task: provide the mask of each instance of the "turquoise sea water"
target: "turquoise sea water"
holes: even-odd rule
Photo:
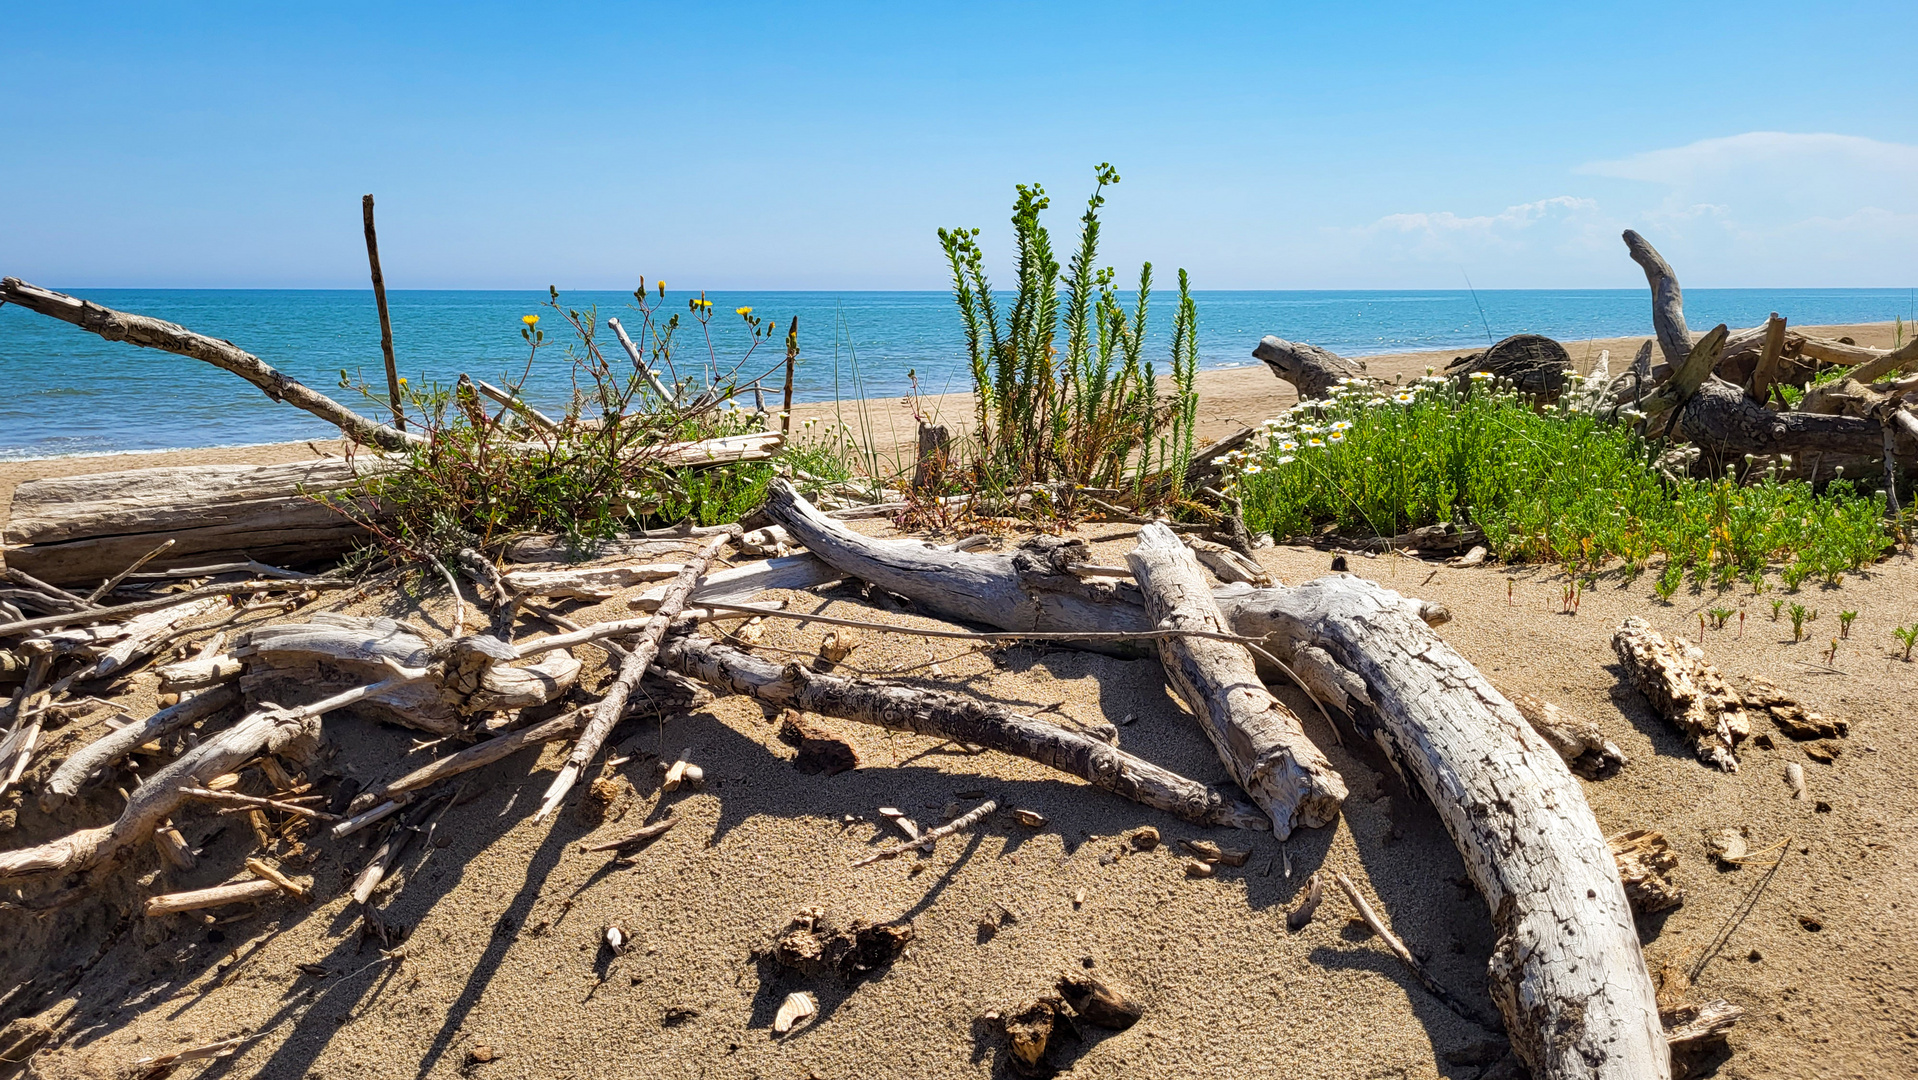
[[[270,401],[243,381],[201,362],[100,339],[67,324],[10,306],[0,308],[0,458],[246,444],[328,436],[334,429],[304,413]],[[1565,340],[1650,333],[1649,297],[1640,290],[1490,291],[1219,291],[1198,293],[1200,361],[1206,368],[1245,364],[1265,333],[1308,342],[1348,355],[1481,346],[1491,337],[1531,331]],[[749,343],[733,310],[744,305],[781,323],[798,316],[802,348],[796,395],[799,400],[903,395],[912,371],[923,393],[968,389],[962,329],[949,294],[941,292],[713,292],[712,347],[724,371]],[[342,367],[383,387],[378,321],[371,290],[82,290],[74,294],[117,309],[160,317],[230,341],[317,388],[336,395]],[[549,341],[527,386],[534,403],[560,409],[571,396],[570,368],[560,348],[570,335],[561,319],[542,306],[544,291],[518,291],[397,291],[389,294],[399,371],[417,382],[450,381],[463,371],[497,383],[524,367],[521,316],[541,313]],[[1692,290],[1685,291],[1687,317],[1694,327],[1755,325],[1775,310],[1804,325],[1911,319],[1917,304],[1912,290]],[[567,307],[620,316],[630,329],[637,324],[630,293],[563,293]],[[1163,370],[1169,347],[1173,295],[1155,293],[1147,353]],[[682,363],[705,363],[708,346],[697,325],[686,325],[680,337]],[[760,346],[745,370],[769,369],[783,356],[782,336]],[[663,311],[685,312],[685,295],[669,293]],[[375,412],[373,404],[348,396],[347,403]]]

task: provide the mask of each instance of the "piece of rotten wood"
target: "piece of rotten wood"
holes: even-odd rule
[[[1537,733],[1544,738],[1575,773],[1592,780],[1604,779],[1618,772],[1628,762],[1623,751],[1604,736],[1595,724],[1534,696],[1520,692],[1506,691],[1505,695]]]
[[[1692,741],[1698,759],[1729,773],[1738,770],[1737,745],[1750,735],[1750,724],[1740,696],[1728,686],[1716,668],[1706,663],[1701,649],[1681,636],[1668,639],[1636,615],[1626,618],[1613,634],[1613,646],[1630,680],[1658,714],[1674,725]]]
[[[1268,692],[1256,673],[1254,658],[1243,644],[1189,637],[1160,640],[1157,647],[1169,682],[1191,710],[1234,779],[1269,816],[1275,837],[1285,839],[1296,827],[1316,827],[1334,820],[1347,793],[1343,780],[1306,735],[1300,718]],[[1212,595],[1197,559],[1172,531],[1156,523],[1143,526],[1127,559],[1156,627],[1226,633],[1229,628]]]

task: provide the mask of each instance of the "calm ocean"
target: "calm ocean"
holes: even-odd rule
[[[0,306],[0,458],[249,444],[328,436],[333,429],[305,413],[273,403],[241,381],[204,363],[101,339],[48,317]],[[1216,368],[1252,363],[1249,351],[1265,333],[1308,342],[1348,355],[1468,347],[1515,332],[1538,332],[1563,340],[1649,333],[1649,295],[1640,290],[1498,291],[1197,292],[1201,365]],[[801,400],[902,395],[913,370],[924,393],[967,389],[961,326],[949,294],[941,292],[767,292],[713,294],[712,346],[725,369],[747,345],[734,308],[746,305],[781,322],[799,317],[802,354],[795,395]],[[77,295],[122,310],[160,317],[233,342],[301,380],[335,395],[342,367],[384,386],[377,314],[370,291],[312,291],[78,289]],[[558,409],[571,397],[564,321],[542,306],[542,291],[400,291],[389,294],[399,370],[417,383],[453,380],[462,371],[496,383],[519,371],[527,358],[518,332],[522,315],[541,313],[549,341],[527,387],[533,402]],[[1913,290],[1691,290],[1684,295],[1691,325],[1753,326],[1775,310],[1805,325],[1911,319],[1915,304]],[[566,305],[635,323],[629,293],[564,293]],[[1165,369],[1173,294],[1159,292],[1150,322],[1148,356]],[[708,346],[694,323],[680,332],[681,363],[704,363]],[[747,367],[756,373],[780,359],[783,336],[760,346]],[[669,294],[665,312],[685,311],[685,295]],[[348,403],[373,412],[371,404],[348,397]]]

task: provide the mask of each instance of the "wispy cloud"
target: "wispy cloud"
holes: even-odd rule
[[[1391,213],[1359,227],[1326,231],[1341,256],[1405,266],[1460,266],[1503,277],[1503,284],[1589,282],[1631,277],[1618,242],[1619,230],[1632,226],[1652,237],[1688,281],[1726,285],[1901,285],[1911,282],[1918,243],[1918,146],[1829,133],[1752,132],[1579,165],[1570,172],[1586,193],[1562,194],[1484,214],[1446,210]]]

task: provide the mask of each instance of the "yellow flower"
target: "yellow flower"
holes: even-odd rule
[[[399,385],[403,387],[407,385],[408,381],[406,377],[400,377],[398,380]]]
[[[736,309],[736,313],[742,317],[751,315],[753,308],[749,306],[743,306]]]
[[[529,327],[536,325],[540,320],[540,316],[528,314],[522,317],[522,322]]]

